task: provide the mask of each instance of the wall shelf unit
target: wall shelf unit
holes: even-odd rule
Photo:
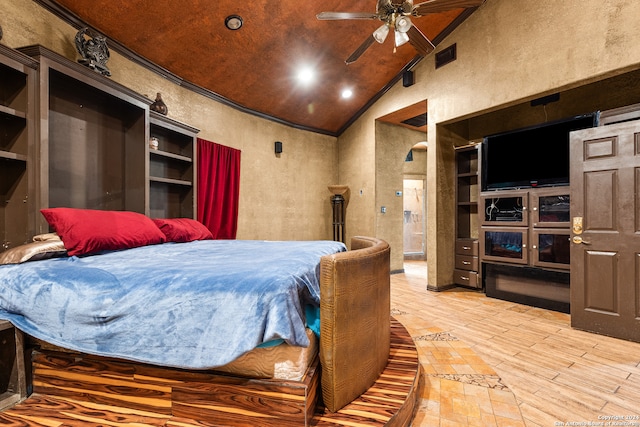
[[[41,46],[29,46],[15,50],[0,45],[0,198],[0,250],[28,242],[33,235],[49,231],[49,226],[39,213],[40,209],[51,207],[68,207],[90,209],[135,211],[153,217],[195,217],[197,213],[196,202],[196,164],[195,153],[197,129],[149,110],[152,100],[82,65]],[[159,139],[158,150],[149,149],[151,135]]]
[[[36,200],[37,210],[49,207],[64,207],[145,212],[145,146],[149,99],[85,67],[41,46],[28,46],[19,50],[39,61],[39,148],[34,159],[39,166]],[[48,232],[48,224],[40,216],[37,232]]]
[[[182,217],[196,218],[197,214],[196,201],[197,196],[196,181],[196,157],[196,136],[199,130],[188,125],[151,111],[150,116],[150,137],[157,139],[157,149],[148,148],[148,180],[149,202],[148,216],[161,218]]]
[[[482,288],[482,283],[479,273],[478,246],[478,232],[479,228],[478,217],[479,176],[478,171],[479,154],[478,145],[467,145],[456,149],[456,233],[455,256],[454,284],[476,288]]]
[[[34,169],[28,158],[34,152],[35,136],[35,101],[38,63],[30,57],[0,44],[0,107],[0,251],[29,242],[35,225],[35,216],[33,212]]]

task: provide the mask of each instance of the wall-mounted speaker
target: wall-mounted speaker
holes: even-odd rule
[[[283,149],[283,147],[282,142],[278,141],[276,141],[275,144],[275,153],[278,154],[282,153]]]
[[[409,87],[413,85],[414,83],[414,72],[410,70],[408,70],[403,73],[403,86],[405,87]]]
[[[560,93],[555,93],[550,95],[535,99],[529,102],[532,107],[540,105],[547,105],[547,104],[552,102],[556,102],[560,100]]]

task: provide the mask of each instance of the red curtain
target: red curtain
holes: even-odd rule
[[[216,239],[236,239],[238,210],[240,171],[240,159],[241,151],[198,138],[197,143],[198,182],[197,197],[198,210],[197,215],[198,220],[208,228]]]

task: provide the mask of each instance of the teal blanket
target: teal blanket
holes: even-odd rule
[[[208,240],[185,243],[168,243],[82,257],[59,258],[0,267],[0,318],[8,320],[25,333],[55,345],[81,352],[179,368],[204,369],[223,365],[258,346],[278,339],[299,347],[309,345],[305,330],[305,306],[318,307],[320,298],[319,269],[321,256],[347,250],[342,243],[329,241],[256,241]]]

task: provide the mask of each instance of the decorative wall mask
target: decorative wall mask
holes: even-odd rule
[[[75,43],[77,50],[82,57],[78,62],[105,76],[111,76],[111,73],[106,64],[110,56],[105,37],[90,30],[86,26],[78,31],[75,37]]]

